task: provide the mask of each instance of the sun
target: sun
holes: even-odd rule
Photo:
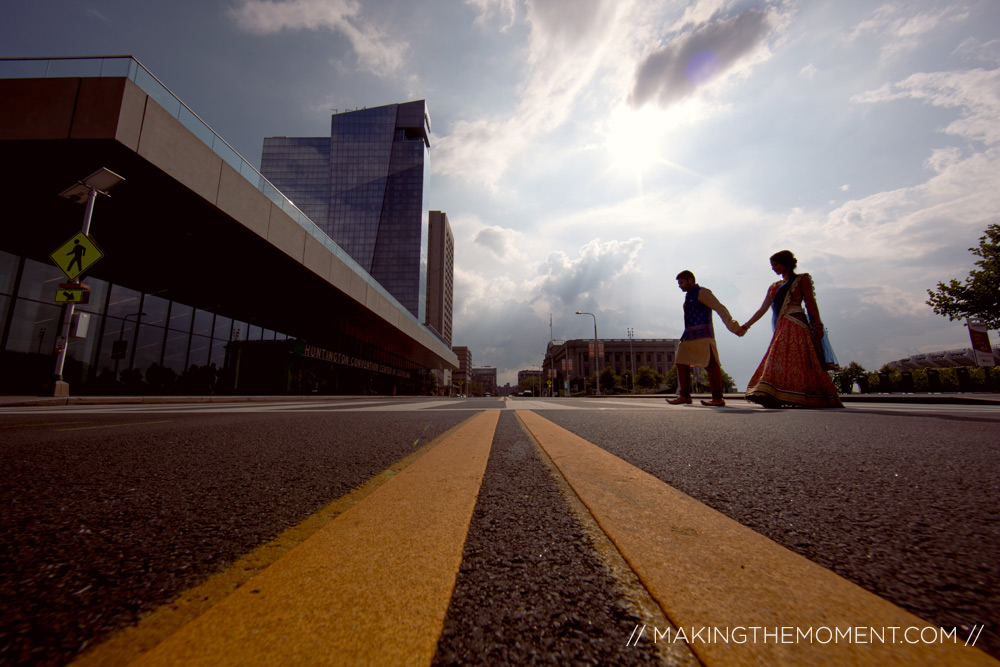
[[[662,161],[662,143],[666,130],[661,112],[646,106],[637,110],[621,106],[611,113],[608,122],[608,128],[605,138],[605,146],[609,156],[609,169],[622,174],[630,174],[640,178],[656,164]]]

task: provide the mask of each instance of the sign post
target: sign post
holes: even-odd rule
[[[49,255],[52,261],[60,268],[70,281],[74,281],[83,273],[91,268],[95,263],[101,259],[104,255],[93,239],[84,231],[78,232]]]
[[[63,191],[60,196],[82,204],[86,196],[84,217],[81,231],[72,237],[50,255],[53,261],[76,287],[64,291],[62,301],[58,292],[55,300],[64,303],[62,330],[56,344],[57,351],[53,396],[69,396],[69,386],[63,379],[63,373],[72,322],[76,303],[85,303],[84,296],[89,294],[83,286],[79,284],[78,277],[104,255],[89,236],[95,199],[98,193],[108,196],[107,191],[125,179],[105,168],[101,168],[86,178]]]

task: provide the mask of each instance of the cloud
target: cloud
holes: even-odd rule
[[[92,7],[87,9],[86,14],[99,20],[105,23],[110,23],[110,19],[97,9]]]
[[[978,140],[990,145],[1000,143],[1000,70],[976,70],[926,73],[916,73],[899,82],[882,86],[878,89],[855,96],[852,101],[858,103],[879,103],[903,99],[914,99],[940,108],[959,108],[961,117],[946,127],[944,132],[968,139]]]
[[[616,278],[636,269],[638,254],[644,244],[640,238],[636,237],[625,241],[610,241],[603,243],[597,238],[580,248],[578,259],[571,259],[561,251],[551,252],[539,269],[540,277],[538,284],[539,296],[550,301],[557,300],[564,305],[574,304],[585,298],[592,298],[598,290],[609,285]]]
[[[517,17],[516,4],[516,0],[464,0],[466,4],[474,7],[480,12],[476,22],[479,24],[483,24],[495,15],[504,16],[506,21],[500,29],[501,32],[505,32],[511,28],[515,24]]]
[[[684,14],[678,22],[667,31],[671,33],[680,31],[690,25],[696,26],[708,22],[714,17],[722,12],[726,7],[728,0],[700,0],[686,7]]]
[[[507,229],[497,226],[490,226],[479,231],[474,240],[475,244],[490,251],[495,258],[502,262],[507,263],[524,260],[526,256],[520,249],[523,245],[522,234],[512,229]]]
[[[362,16],[362,5],[356,0],[238,0],[237,4],[231,7],[228,13],[242,30],[259,34],[269,34],[289,30],[329,30],[347,37],[361,67],[378,76],[385,76],[400,69],[407,46],[404,42],[387,37],[377,26]]]
[[[700,86],[733,69],[741,60],[762,47],[773,28],[772,17],[767,11],[749,10],[736,16],[717,19],[681,36],[646,57],[637,69],[631,95],[632,106],[637,108],[651,102],[667,107],[689,95]]]
[[[1000,64],[1000,40],[996,39],[985,42],[970,36],[962,42],[953,52],[953,54],[965,60],[986,62],[991,65],[995,65]]]
[[[621,299],[616,296],[625,290],[616,282],[638,271],[638,254],[644,244],[638,237],[624,241],[602,241],[595,239],[581,247],[575,259],[560,251],[553,252],[538,266],[536,276],[527,275],[519,281],[507,275],[488,277],[480,270],[455,266],[455,340],[474,345],[474,365],[496,365],[500,377],[507,382],[519,370],[539,364],[547,338],[550,314],[571,312],[578,309],[591,310],[603,318],[620,305]],[[495,243],[504,249],[514,237],[512,230],[485,228],[476,235],[476,244],[485,247]],[[602,326],[610,326],[610,321],[602,318]],[[601,301],[607,301],[610,307],[601,307]]]
[[[969,13],[964,7],[958,6],[945,7],[934,10],[914,13],[909,5],[897,5],[889,3],[876,8],[870,17],[857,24],[848,37],[848,41],[852,42],[865,35],[875,35],[883,39],[882,58],[887,59],[918,48],[922,45],[921,38],[943,24],[963,21],[969,17]]]
[[[527,47],[523,53],[515,49],[514,67],[521,62],[528,70],[510,111],[485,118],[465,119],[456,122],[447,134],[438,137],[435,147],[434,173],[452,176],[483,186],[495,193],[499,191],[499,183],[515,159],[536,143],[537,139],[556,130],[573,116],[575,103],[599,71],[612,66],[618,57],[615,52],[623,42],[630,25],[625,18],[636,3],[626,0],[534,0],[526,4],[526,21],[530,29]],[[475,0],[474,6],[488,9],[495,8],[497,0]]]

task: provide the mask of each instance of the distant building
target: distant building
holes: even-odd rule
[[[530,369],[518,371],[517,381],[520,385],[520,382],[527,378],[541,378],[543,371],[539,369]]]
[[[617,376],[629,370],[648,367],[664,375],[674,366],[679,341],[675,339],[627,339],[604,339],[597,342],[603,346],[603,356],[597,366],[589,355],[590,348],[594,343],[593,339],[575,339],[562,342],[549,342],[543,365],[543,376],[552,380],[555,389],[565,389],[567,381],[571,392],[584,392],[587,377],[591,377],[595,372],[609,366]]]
[[[967,367],[976,366],[976,358],[972,348],[916,354],[902,359],[889,362],[885,365],[901,371],[912,370],[920,368],[932,368]],[[995,346],[993,350],[995,366],[1000,366],[1000,346]]]
[[[462,346],[456,346],[451,349],[458,359],[459,367],[452,375],[452,383],[458,393],[469,394],[469,385],[471,377],[472,361],[472,354],[468,347]]]
[[[437,395],[446,396],[450,396],[452,393],[452,371],[449,369],[434,369],[430,371],[436,377],[436,391]]]
[[[366,269],[302,213],[310,197],[296,194],[294,205],[139,62],[129,57],[0,60],[0,179],[14,196],[4,204],[4,233],[0,238],[0,393],[19,395],[65,392],[73,394],[419,394],[430,370],[456,368],[457,358],[415,311],[416,294],[425,299],[424,284],[417,276],[426,239],[422,210],[428,126],[423,102],[348,115],[352,129],[284,157],[287,183],[301,175],[320,173],[316,196],[328,203],[333,189],[329,152],[334,143],[367,167],[364,177],[382,189],[373,216],[357,216],[380,232]],[[57,287],[71,277],[51,261],[52,252],[81,230],[82,202],[65,195],[101,166],[125,179],[109,197],[98,197],[90,231],[106,257],[83,275],[88,299],[64,301]],[[395,264],[397,257],[414,289],[390,294],[393,274],[377,274],[379,260]],[[382,232],[402,241],[383,248]],[[371,176],[381,168],[383,183]]]
[[[426,308],[426,325],[435,331],[446,345],[450,346],[452,341],[452,328],[454,281],[454,239],[446,214],[440,211],[430,211],[429,218]]]
[[[428,259],[428,221],[425,215],[425,193],[428,186],[430,120],[424,100],[337,113],[331,117],[331,137],[269,137],[264,140],[260,172],[422,323],[425,318],[425,266]]]
[[[481,386],[483,394],[497,395],[497,371],[496,367],[473,367],[471,374],[471,382],[474,384],[478,383]]]

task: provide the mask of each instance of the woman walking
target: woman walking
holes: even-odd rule
[[[769,408],[789,407],[834,408],[843,407],[835,385],[826,371],[836,362],[832,358],[832,349],[825,355],[823,347],[824,328],[820,318],[812,280],[809,274],[795,274],[797,260],[790,251],[784,250],[770,256],[771,269],[782,278],[770,286],[761,307],[740,329],[741,336],[771,308],[772,314],[773,336],[765,356],[749,382],[746,399]]]

